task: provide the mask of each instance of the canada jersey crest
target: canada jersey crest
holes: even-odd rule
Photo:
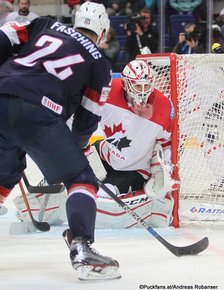
[[[110,150],[109,152],[117,155],[118,152],[117,151],[122,155],[122,149],[129,147],[130,147],[131,140],[127,138],[126,134],[126,130],[124,130],[121,123],[117,125],[114,124],[112,127],[106,126],[105,125],[103,129],[106,136],[106,141],[112,145],[111,148],[117,152],[115,153],[114,151]]]

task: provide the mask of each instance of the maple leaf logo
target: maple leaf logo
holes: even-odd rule
[[[105,126],[103,130],[104,130],[106,136],[107,142],[111,143],[113,145],[120,151],[123,149],[121,148],[129,147],[129,145],[131,142],[131,140],[127,139],[128,138],[124,135],[126,131],[122,128],[122,124],[115,125],[115,123],[112,128],[107,126]]]
[[[110,127],[106,126],[104,127],[104,131],[106,135],[107,138],[112,136],[117,133],[121,133],[120,132],[124,134],[125,132],[126,131],[122,129],[122,124],[119,124],[117,127],[114,123],[113,128],[112,130]]]

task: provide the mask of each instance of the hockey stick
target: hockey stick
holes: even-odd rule
[[[32,213],[26,194],[22,183],[20,180],[19,184],[20,190],[21,190],[25,205],[26,205],[29,215],[33,225],[34,225],[35,228],[41,231],[46,232],[44,231],[49,231],[50,229],[50,225],[46,222],[39,221],[35,220],[32,214]]]
[[[180,247],[172,245],[159,235],[152,227],[148,226],[146,222],[134,211],[120,199],[106,186],[98,179],[97,179],[99,186],[116,202],[122,207],[124,211],[128,213],[140,224],[155,238],[162,244],[172,253],[176,256],[178,257],[186,255],[194,255],[198,254],[203,251],[208,247],[209,242],[207,237],[206,237],[199,241],[191,245],[187,246]]]
[[[47,185],[39,186],[34,186],[30,185],[30,184],[24,172],[23,174],[23,179],[28,191],[31,193],[39,193],[52,194],[56,194],[64,191],[65,188],[64,185],[60,184]]]
[[[23,222],[11,223],[9,231],[10,236],[11,235],[17,235],[22,234],[33,233],[38,230],[37,229],[33,224],[32,222],[28,222],[22,221]],[[41,205],[40,210],[38,216],[38,221],[41,222],[43,221],[44,215],[45,214],[48,202],[51,195],[49,194],[45,194],[43,202]]]
[[[50,194],[45,194],[44,199],[39,212],[38,217],[39,221],[42,222],[44,217],[48,202],[50,198]]]

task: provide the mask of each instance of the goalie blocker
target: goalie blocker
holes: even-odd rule
[[[144,219],[149,226],[158,227],[166,227],[172,224],[172,213],[174,202],[171,194],[169,193],[155,196],[155,192],[150,194],[147,189],[147,194],[145,194],[144,190],[139,190],[141,191],[132,192],[125,194],[121,194],[120,197],[125,203]],[[124,212],[121,207],[108,197],[107,199],[105,193],[98,197],[97,202],[97,207],[96,228],[101,229],[108,228],[115,229],[122,228],[137,227],[138,225],[129,214]],[[66,189],[65,191],[50,196],[46,209],[42,220],[47,222],[51,225],[62,225],[66,220],[65,204],[67,196]],[[94,146],[91,146],[91,151],[88,158],[91,166],[93,169],[97,177],[102,181],[106,176],[106,172]],[[38,220],[38,216],[43,203],[45,194],[32,194],[28,192],[27,195],[33,216]],[[19,196],[14,199],[14,203],[17,209],[17,216],[20,221],[25,222],[30,222],[30,218],[22,197],[23,196]],[[40,185],[48,185],[44,178],[40,183]]]

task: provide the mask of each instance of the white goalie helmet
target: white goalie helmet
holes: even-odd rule
[[[122,75],[123,84],[128,97],[128,102],[129,100],[131,104],[144,105],[148,103],[148,99],[154,89],[155,78],[155,74],[154,72],[146,62],[142,60],[133,60],[127,64],[123,70]]]
[[[152,117],[153,109],[153,104],[151,103],[149,98],[152,93],[154,89],[155,79],[155,73],[145,61],[141,60],[133,60],[127,64],[123,70],[121,77],[123,82],[124,90],[126,91],[126,95],[127,101],[132,110],[138,115],[147,119]]]
[[[108,15],[105,8],[103,4],[100,4],[92,2],[86,1],[88,2],[83,3],[77,11],[75,15],[74,29],[75,28],[83,28],[88,29],[96,33],[98,37],[96,44],[98,45],[104,43],[106,40],[107,34],[109,30],[110,24],[110,19],[109,21]]]

